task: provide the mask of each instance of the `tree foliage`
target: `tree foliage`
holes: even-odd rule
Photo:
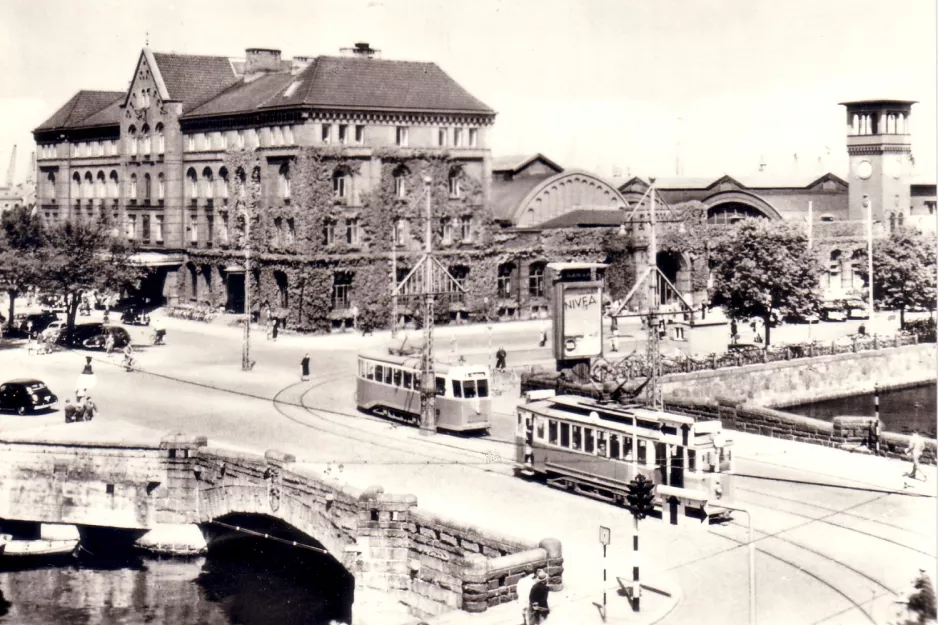
[[[934,240],[926,237],[916,230],[907,228],[896,228],[887,238],[873,241],[873,298],[878,307],[888,310],[900,310],[901,326],[905,327],[904,311],[915,308],[934,309],[936,298],[936,253]],[[869,284],[867,255],[864,253],[858,268],[860,276]]]
[[[711,304],[723,307],[729,318],[739,320],[755,317],[764,320],[766,331],[766,346],[770,341],[770,323],[773,313],[784,315],[804,315],[816,312],[821,304],[819,281],[821,268],[814,254],[807,248],[807,237],[800,229],[784,223],[755,220],[746,220],[739,225],[731,235],[719,241],[711,251],[714,279]]]
[[[31,287],[37,285],[41,274],[42,261],[41,252],[45,243],[42,221],[36,213],[27,207],[18,206],[0,216],[0,285],[6,290],[9,297],[9,320],[11,324],[14,316],[16,297]]]
[[[125,241],[112,235],[111,231],[102,221],[86,222],[71,222],[67,221],[53,226],[46,231],[46,244],[43,249],[42,285],[51,292],[65,296],[67,303],[67,331],[70,336],[74,327],[75,317],[83,294],[92,290],[118,291],[122,288],[133,286],[142,275],[142,269],[132,264],[129,257],[133,250]]]

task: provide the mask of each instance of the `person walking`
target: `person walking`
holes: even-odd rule
[[[79,417],[78,412],[79,414],[78,408],[73,404],[72,404],[70,399],[66,398],[65,401],[64,411],[65,423],[71,423],[76,421]]]
[[[97,409],[90,395],[86,395],[82,403],[80,420],[87,421],[91,421],[97,412]]]
[[[539,346],[542,347],[546,346],[547,342],[547,334],[546,330],[541,329],[540,337]]]
[[[615,331],[612,335],[611,340],[611,351],[614,352],[618,352],[618,335]]]
[[[310,361],[310,357],[307,352],[301,361],[301,381],[308,381],[309,379],[310,371],[309,367]]]
[[[107,337],[105,341],[105,348],[106,354],[110,356],[114,350],[115,344],[115,339],[113,334],[108,333]]]
[[[272,339],[275,343],[278,337],[279,327],[279,319],[275,318],[273,322],[271,334]]]
[[[731,343],[736,344],[738,340],[738,326],[737,322],[734,318],[730,323]]]
[[[496,370],[500,370],[504,371],[506,367],[506,363],[507,353],[503,347],[499,347],[496,353]]]
[[[531,590],[535,582],[535,576],[533,573],[524,575],[518,580],[516,588],[518,600],[521,606],[522,612],[522,621],[523,625],[529,625],[531,620],[531,602],[530,598],[531,594]]]
[[[920,468],[920,462],[924,444],[923,440],[916,429],[912,434],[907,452],[911,457],[913,465],[912,471],[909,477],[918,480],[918,475]],[[924,475],[922,479],[924,480]]]
[[[531,625],[536,625],[545,621],[549,617],[548,593],[549,595],[548,577],[546,573],[542,568],[537,571],[537,579],[532,588],[530,594],[530,604],[532,615]]]

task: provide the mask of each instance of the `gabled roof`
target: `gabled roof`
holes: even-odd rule
[[[510,180],[493,179],[491,187],[491,204],[493,218],[497,221],[511,221],[521,202],[531,191],[544,181],[550,179],[556,174],[551,174],[518,177]]]
[[[170,100],[183,102],[183,112],[192,110],[236,83],[239,79],[231,62],[227,57],[153,53],[153,57]]]
[[[34,130],[37,131],[119,124],[119,106],[123,99],[125,93],[112,91],[83,91],[77,93],[48,119]]]
[[[187,117],[242,113],[268,108],[291,107],[306,107],[397,111],[420,111],[450,113],[471,113],[493,115],[494,111],[470,94],[433,63],[347,57],[322,56],[315,59],[310,65],[294,76],[288,73],[274,74],[246,83],[229,84],[223,94],[200,107],[188,109]]]
[[[540,153],[530,155],[516,155],[500,156],[492,158],[492,168],[493,172],[509,172],[516,173],[522,170],[533,162],[540,161],[552,168],[558,173],[562,172],[563,168],[555,162]]]
[[[815,172],[793,173],[758,172],[754,174],[743,176],[733,176],[725,175],[717,177],[661,177],[656,179],[655,185],[657,189],[672,190],[702,190],[711,189],[722,183],[729,183],[745,189],[800,189],[809,188],[823,181],[832,180],[846,186],[848,183],[832,173],[819,174]],[[650,184],[647,180],[638,176],[634,176],[617,187],[621,190],[638,182],[646,188]]]

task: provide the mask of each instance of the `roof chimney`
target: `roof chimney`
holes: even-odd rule
[[[344,56],[349,56],[363,58],[380,58],[380,50],[373,49],[368,42],[356,42],[353,48],[341,48],[340,53]]]
[[[244,71],[245,75],[248,75],[260,72],[277,72],[281,70],[281,51],[274,49],[251,48],[246,50],[246,62]]]

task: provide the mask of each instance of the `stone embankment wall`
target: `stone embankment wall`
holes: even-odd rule
[[[665,397],[665,409],[694,416],[701,420],[721,420],[724,426],[739,431],[830,447],[856,448],[867,445],[870,424],[875,417],[835,417],[833,423],[758,406],[737,403],[734,399],[692,399],[677,397]],[[897,458],[905,458],[911,437],[899,433],[883,432],[880,437],[880,455]],[[923,463],[936,464],[936,440],[925,439],[922,459]]]
[[[808,402],[868,392],[877,384],[882,388],[935,380],[935,375],[936,344],[920,344],[894,348],[814,357],[729,368],[668,375],[661,378],[663,394],[681,398],[730,398],[738,402],[767,406]]]

